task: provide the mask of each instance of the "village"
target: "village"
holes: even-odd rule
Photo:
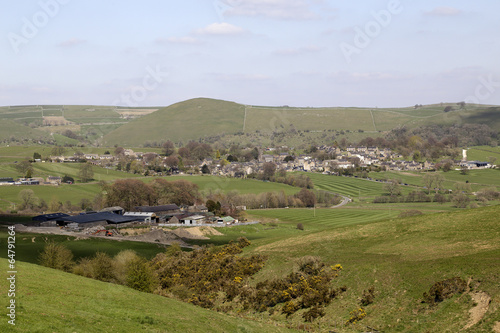
[[[335,175],[352,175],[354,170],[383,171],[412,171],[444,169],[476,169],[495,168],[494,164],[487,162],[467,160],[467,150],[463,150],[462,159],[458,160],[447,159],[440,162],[405,160],[402,155],[387,148],[350,146],[343,149],[337,147],[319,146],[315,152],[323,154],[323,158],[318,158],[310,154],[302,154],[295,156],[288,153],[275,153],[280,148],[266,148],[263,153],[259,153],[258,158],[242,162],[233,160],[230,156],[225,158],[214,158],[208,157],[201,160],[185,159],[182,168],[177,160],[174,164],[169,162],[168,158],[157,153],[136,152],[131,149],[124,149],[120,155],[104,154],[90,154],[76,153],[70,156],[51,156],[44,159],[34,159],[34,163],[73,163],[84,162],[107,169],[124,171],[132,173],[143,173],[148,176],[162,176],[172,174],[207,174],[219,176],[245,178],[262,172],[266,163],[272,163],[275,169],[290,172],[302,171],[307,172],[316,172]],[[0,185],[59,185],[65,180],[58,176],[49,176],[46,178],[34,177],[14,179],[9,177],[0,177]]]

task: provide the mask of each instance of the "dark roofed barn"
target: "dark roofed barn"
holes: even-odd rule
[[[75,216],[57,218],[56,220],[58,225],[62,225],[63,226],[72,223],[77,223],[79,227],[91,227],[99,225],[116,224],[125,223],[130,222],[137,221],[137,217],[127,217],[109,212],[98,212],[100,213],[83,214]]]

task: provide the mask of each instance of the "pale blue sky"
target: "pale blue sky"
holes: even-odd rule
[[[2,10],[0,17],[0,105],[39,104],[73,104],[163,106],[194,97],[210,97],[257,105],[324,106],[385,106],[392,107],[467,100],[475,100],[485,104],[500,104],[500,21],[498,17],[500,2],[494,0],[456,1],[365,0],[359,1],[321,0],[198,0],[168,1],[154,0],[132,1],[61,0],[13,1],[1,0]],[[150,74],[156,71],[156,78]]]

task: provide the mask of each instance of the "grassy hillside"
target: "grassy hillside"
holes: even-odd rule
[[[117,129],[104,137],[105,142],[110,145],[117,144],[124,146],[132,145],[149,141],[162,141],[171,140],[177,142],[197,139],[201,137],[229,133],[235,133],[243,130],[244,113],[245,107],[239,104],[231,102],[202,98],[197,98],[169,106],[151,114],[135,120]]]
[[[0,322],[0,331],[5,332],[147,332],[292,332],[287,329],[221,314],[163,297],[136,291],[125,287],[102,282],[18,261],[17,266],[16,295],[17,315],[15,328],[9,325],[5,316]],[[2,283],[0,289],[0,298],[3,305],[8,303],[6,283]],[[7,260],[0,258],[0,265],[7,268]]]
[[[59,144],[72,143],[57,134],[69,129],[90,142],[112,145],[116,144],[129,147],[140,146],[147,142],[159,142],[169,140],[176,142],[194,140],[201,138],[244,133],[238,140],[243,143],[256,141],[251,136],[257,134],[259,142],[266,143],[270,133],[302,131],[306,133],[287,138],[287,144],[296,145],[302,142],[320,140],[330,136],[332,131],[345,131],[344,135],[350,140],[357,141],[368,135],[373,137],[399,126],[405,126],[411,129],[419,126],[438,124],[446,125],[470,123],[475,124],[487,124],[496,130],[500,130],[500,108],[495,106],[477,105],[468,105],[462,109],[454,103],[427,105],[417,108],[412,107],[400,108],[369,108],[339,107],[309,108],[253,106],[206,98],[197,98],[174,104],[164,108],[125,108],[110,106],[67,106],[59,105],[0,107],[0,119],[4,125],[1,129],[2,137],[9,138],[16,133],[20,140],[42,137],[50,138],[46,132],[54,133],[54,138]],[[447,105],[455,108],[449,112],[442,112]],[[33,131],[30,126],[37,127]]]
[[[46,141],[51,139],[49,134],[43,131],[37,129],[31,128],[28,126],[21,125],[9,119],[0,119],[0,141],[7,140],[14,138],[20,143],[22,144],[24,140],[42,140]]]
[[[164,140],[183,141],[226,134],[244,133],[251,136],[256,133],[268,135],[274,132],[306,131],[307,136],[318,131],[325,135],[332,131],[347,130],[349,139],[359,139],[364,136],[355,134],[364,133],[376,137],[382,132],[404,125],[411,129],[423,125],[440,124],[447,125],[467,123],[486,123],[496,129],[500,129],[500,122],[495,120],[500,111],[494,107],[478,105],[468,105],[464,110],[453,104],[445,104],[427,105],[416,109],[412,107],[404,108],[347,108],[343,107],[309,108],[252,106],[204,98],[198,98],[175,104],[134,121],[115,130],[104,137],[106,144],[121,144],[125,145]],[[446,113],[442,111],[447,106],[452,106],[456,109]],[[245,142],[245,136],[240,141]],[[260,141],[266,139],[261,137]]]
[[[498,267],[500,263],[500,206],[458,212],[429,215],[404,219],[393,219],[380,222],[349,226],[337,225],[331,217],[328,225],[321,219],[306,218],[301,214],[285,213],[280,218],[281,222],[277,228],[285,228],[299,221],[303,223],[305,230],[292,236],[291,231],[282,239],[267,243],[263,237],[255,241],[251,251],[268,255],[271,259],[259,275],[260,279],[283,275],[293,267],[294,260],[305,255],[314,255],[331,264],[341,263],[345,269],[336,284],[349,286],[349,290],[342,299],[333,302],[321,322],[337,332],[360,332],[369,327],[385,332],[458,332],[468,323],[469,311],[474,305],[469,295],[459,296],[444,302],[433,308],[420,303],[422,296],[435,282],[457,276],[465,280],[472,278],[474,291],[484,291],[493,299],[483,321],[465,332],[491,332],[495,322],[500,320],[500,291]],[[342,327],[351,310],[359,306],[359,295],[373,285],[376,291],[375,302],[365,308],[368,316],[358,324],[350,328]],[[342,211],[339,211],[338,221],[342,221]],[[258,215],[271,215],[265,211]]]

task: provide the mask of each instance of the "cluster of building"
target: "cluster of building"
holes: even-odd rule
[[[208,211],[208,209],[203,205],[180,207],[175,204],[167,204],[169,205],[149,206],[143,206],[135,207],[133,211],[126,212],[122,207],[109,207],[97,212],[96,211],[81,213],[78,215],[72,215],[61,213],[44,214],[32,218],[33,220],[39,222],[39,226],[46,227],[55,227],[53,226],[67,227],[73,229],[81,229],[99,226],[114,225],[127,226],[146,223],[146,224],[162,226],[200,226],[204,225],[219,226],[226,226],[239,223],[238,220],[230,216],[219,217]]]
[[[46,178],[39,177],[25,178],[19,178],[15,180],[11,177],[0,177],[0,186],[5,185],[53,185],[57,186],[61,184],[62,180],[61,177],[55,176],[49,176]]]

